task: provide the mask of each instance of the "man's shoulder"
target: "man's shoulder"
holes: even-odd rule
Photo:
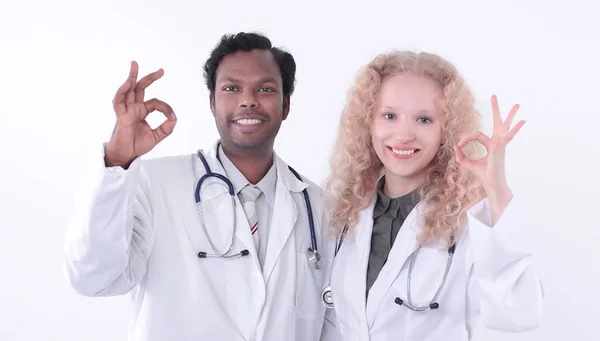
[[[147,169],[151,169],[167,167],[176,165],[178,166],[184,163],[190,163],[195,155],[196,154],[190,153],[186,154],[180,154],[159,156],[147,157],[142,157],[142,167]]]
[[[322,189],[320,185],[319,185],[314,181],[310,178],[299,171],[298,172],[295,168],[291,167],[289,170],[296,179],[307,185],[306,189],[311,197],[311,199],[316,196],[320,201],[320,199],[322,195]],[[288,168],[290,168],[289,165]],[[297,178],[299,177],[300,179]]]
[[[206,147],[194,150],[190,150],[182,152],[170,154],[157,155],[147,156],[143,158],[143,165],[146,167],[155,168],[166,167],[174,165],[180,166],[183,163],[190,163],[196,161],[199,157],[199,152],[207,159],[211,158],[212,146],[206,146]]]
[[[187,175],[194,173],[194,158],[197,157],[195,153],[189,153],[185,154],[181,154],[158,156],[142,158],[140,167],[142,172],[150,179],[154,181],[158,181],[162,182],[168,179],[175,179],[184,177]]]
[[[303,174],[302,170],[300,170],[294,166],[289,165],[285,160],[276,154],[275,153],[276,160],[277,158],[277,163],[281,166],[285,166],[285,171],[289,171],[292,175],[295,178],[309,185],[310,190],[320,190],[320,187],[310,178]]]

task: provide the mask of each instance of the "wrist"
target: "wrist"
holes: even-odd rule
[[[135,159],[130,159],[124,158],[117,153],[112,151],[112,147],[111,149],[109,145],[105,149],[105,153],[104,157],[105,167],[122,167],[123,169],[127,169],[133,161]]]
[[[512,191],[506,186],[504,186],[497,188],[486,188],[486,193],[489,203],[492,215],[492,225],[495,225],[513,197]]]
[[[490,201],[502,203],[500,202],[508,202],[512,198],[513,194],[511,190],[506,186],[505,187],[499,188],[486,188],[485,191],[487,196]]]

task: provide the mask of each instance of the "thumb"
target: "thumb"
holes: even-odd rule
[[[473,161],[467,157],[465,155],[463,151],[460,147],[454,145],[455,157],[458,164],[471,170],[474,164],[474,161]]]
[[[465,157],[464,153],[460,147],[456,146],[454,146],[455,157],[457,162],[460,164],[462,164]]]
[[[163,140],[173,132],[177,121],[175,116],[174,113],[169,118],[159,126],[153,130],[157,143],[161,142]]]

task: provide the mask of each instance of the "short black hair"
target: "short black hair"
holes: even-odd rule
[[[203,68],[205,81],[211,96],[215,94],[216,80],[216,71],[220,63],[224,57],[239,51],[250,51],[255,49],[270,50],[279,67],[282,79],[283,91],[284,98],[291,96],[294,90],[295,84],[296,63],[291,53],[287,52],[280,48],[273,47],[271,41],[265,36],[259,33],[249,33],[241,32],[236,34],[227,34],[223,35],[218,43],[211,53]]]

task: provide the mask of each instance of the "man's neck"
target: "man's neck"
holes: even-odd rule
[[[231,149],[222,144],[223,152],[240,172],[241,172],[248,181],[253,184],[257,184],[267,173],[273,164],[273,157],[274,153],[272,147],[266,150],[262,149],[237,151],[235,149]]]

